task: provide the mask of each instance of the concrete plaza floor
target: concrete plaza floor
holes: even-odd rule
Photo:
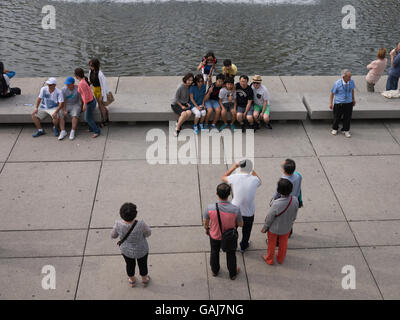
[[[146,142],[146,132],[156,127],[168,132],[167,123],[112,124],[104,129],[100,137],[93,140],[82,125],[74,141],[58,141],[47,126],[47,135],[33,139],[33,125],[1,125],[0,133],[0,299],[287,299],[400,299],[400,236],[400,215],[397,192],[400,179],[400,121],[352,121],[352,139],[346,139],[343,135],[331,136],[329,122],[273,122],[273,130],[263,129],[255,133],[255,169],[263,181],[256,198],[256,216],[249,250],[243,254],[237,253],[238,264],[242,271],[234,282],[228,278],[224,254],[220,255],[221,271],[218,277],[212,277],[209,266],[209,243],[202,227],[202,210],[210,203],[215,202],[215,189],[228,164],[147,164],[146,151],[152,142]],[[281,175],[280,164],[287,157],[293,158],[303,176],[303,190],[304,208],[300,209],[284,265],[267,266],[260,257],[266,250],[265,235],[260,232],[277,181]],[[128,286],[124,263],[115,240],[110,239],[111,228],[118,217],[120,204],[127,201],[137,203],[140,218],[151,226],[149,270],[153,282],[146,288]],[[42,289],[42,267],[50,264],[56,269],[56,290]],[[356,289],[342,289],[342,268],[347,265],[354,266],[356,273]]]

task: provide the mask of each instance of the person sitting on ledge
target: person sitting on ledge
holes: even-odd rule
[[[378,59],[371,62],[366,68],[370,70],[366,77],[367,85],[367,91],[370,92],[375,92],[374,88],[376,83],[378,82],[382,75],[386,67],[387,63],[386,54],[386,48],[382,48],[378,50],[378,56],[377,54]]]
[[[189,104],[190,94],[189,90],[192,85],[195,76],[191,73],[187,73],[182,79],[183,83],[178,86],[175,96],[171,105],[172,110],[179,115],[179,119],[178,119],[174,135],[176,137],[178,136],[180,131],[181,131],[181,127],[184,122],[189,119],[192,113],[191,110],[191,105]]]
[[[253,90],[248,84],[249,79],[247,75],[241,75],[239,81],[239,83],[237,83],[235,88],[236,96],[234,103],[234,108],[237,112],[237,120],[241,126],[242,132],[245,132],[245,122],[246,118],[250,125],[250,129],[254,129],[253,111],[254,111],[252,104],[254,96]]]
[[[231,121],[231,130],[235,130],[234,124],[236,117],[236,111],[234,108],[234,102],[236,95],[234,88],[234,79],[230,77],[225,79],[225,87],[220,90],[219,95],[219,102],[221,109],[221,116],[224,123],[220,128],[220,131],[224,130],[228,125],[227,114],[230,110],[232,116]]]
[[[53,134],[57,137],[60,133],[58,129],[59,119],[58,115],[63,105],[64,100],[63,95],[60,89],[56,88],[56,78],[49,78],[46,82],[46,86],[42,87],[39,95],[37,99],[35,108],[32,114],[32,118],[37,130],[32,136],[35,138],[45,134],[40,121],[44,120],[47,116],[51,116],[53,121]],[[61,128],[64,132],[65,127],[61,124],[62,126]]]
[[[77,127],[79,121],[79,117],[83,106],[83,104],[80,93],[78,91],[78,87],[75,83],[75,79],[72,77],[68,77],[64,83],[66,86],[62,88],[63,97],[64,99],[63,108],[60,112],[60,125],[62,124],[63,127],[65,127],[65,122],[64,117],[68,114],[72,119],[72,127],[69,138],[70,140],[74,140]],[[59,136],[59,140],[61,140],[67,135],[67,131],[62,131]]]
[[[14,71],[6,70],[5,71],[3,62],[0,62],[0,76],[1,74],[0,78],[0,97],[2,98],[6,98],[21,94],[21,89],[19,88],[11,88],[10,85],[10,79],[15,76],[15,72]]]
[[[341,130],[345,135],[345,137],[350,138],[351,136],[350,131],[350,127],[352,115],[353,107],[356,105],[354,89],[356,88],[355,84],[353,80],[351,80],[351,72],[346,69],[342,71],[342,78],[335,82],[330,94],[330,104],[329,108],[332,110],[333,108],[333,117],[334,117],[331,134],[333,135],[337,135],[339,123],[343,117],[343,126]]]
[[[220,117],[221,112],[221,108],[219,102],[219,93],[223,86],[225,77],[221,74],[216,75],[216,82],[211,85],[206,95],[205,100],[205,106],[207,109],[207,114],[204,127],[206,129],[217,129],[216,124]],[[209,121],[213,113],[215,113],[211,126],[209,128]]]
[[[264,122],[264,126],[269,129],[272,129],[269,119],[270,111],[269,97],[269,93],[266,87],[261,84],[262,80],[261,75],[255,75],[252,80],[253,80],[251,86],[253,90],[254,96],[254,115],[253,113],[256,129],[260,127],[261,120],[265,121]]]
[[[191,110],[195,117],[194,124],[193,128],[196,135],[199,131],[198,126],[200,120],[200,129],[203,130],[204,128],[204,122],[206,114],[206,109],[204,105],[204,100],[206,92],[206,87],[204,83],[203,75],[199,74],[194,77],[194,84],[190,88],[190,100]]]

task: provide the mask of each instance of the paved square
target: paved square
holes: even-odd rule
[[[224,252],[220,254],[221,271],[218,277],[212,277],[209,262],[210,244],[202,226],[202,213],[206,206],[216,201],[216,187],[231,164],[224,164],[223,154],[230,151],[229,140],[219,140],[220,154],[214,154],[209,144],[209,164],[201,164],[201,135],[194,137],[190,123],[185,124],[188,137],[168,139],[168,123],[111,123],[99,138],[92,140],[82,124],[74,141],[58,141],[51,133],[51,126],[46,126],[48,134],[37,139],[30,137],[35,128],[30,124],[22,126],[1,126],[0,134],[0,299],[153,299],[157,300],[206,299],[238,300],[257,299],[399,299],[400,273],[398,266],[400,251],[399,233],[400,223],[396,192],[400,178],[400,121],[354,121],[352,125],[353,138],[331,137],[329,122],[308,121],[272,122],[273,130],[261,129],[254,134],[255,169],[263,181],[256,194],[256,215],[249,249],[243,254],[237,251],[237,259],[241,272],[235,281],[229,280]],[[266,252],[266,235],[259,232],[269,209],[269,203],[281,174],[281,164],[285,158],[293,158],[303,178],[302,190],[304,206],[298,213],[285,262],[281,265],[267,266],[260,256]],[[129,288],[124,263],[115,240],[110,237],[111,229],[119,215],[119,208],[126,200],[138,205],[138,217],[151,226],[149,265],[151,284],[143,289],[139,281],[136,288]],[[152,129],[165,135],[167,163],[171,162],[168,151],[176,145],[176,153],[193,163],[187,164],[153,164],[159,155],[155,151],[155,141],[146,141],[146,135]],[[42,290],[42,268],[46,265],[54,266],[57,273],[57,290]],[[356,273],[356,290],[342,289],[342,268],[347,265],[354,266]],[[282,77],[268,79],[276,90],[298,90],[294,84]],[[119,82],[117,91],[129,91],[131,82]],[[319,78],[311,78],[303,87],[315,85]],[[247,142],[241,141],[243,155]],[[190,146],[193,142],[195,147],[190,154]],[[328,80],[321,87],[331,85]]]

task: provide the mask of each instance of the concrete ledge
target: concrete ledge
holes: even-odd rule
[[[387,119],[400,118],[400,101],[397,99],[388,99],[380,95],[380,93],[356,93],[356,101],[357,103],[353,111],[353,119]],[[329,93],[325,94],[321,93],[304,93],[303,102],[308,111],[309,116],[312,120],[323,119],[332,119],[333,115],[332,110],[329,109]]]
[[[34,109],[34,106],[38,95],[21,95],[10,98],[4,99],[0,99],[0,123],[32,123],[32,119],[31,115]],[[101,117],[98,108],[94,111],[94,117],[95,121],[100,121]],[[42,123],[51,123],[52,121],[50,117],[47,117]],[[80,121],[84,121],[84,117],[83,112],[80,117]]]
[[[117,94],[115,97],[115,101],[110,105],[109,110],[110,121],[166,121],[178,119],[178,116],[174,113],[170,107],[171,103],[169,97],[164,97],[145,95]],[[305,120],[307,117],[307,111],[302,103],[300,94],[281,93],[271,99],[271,120]]]

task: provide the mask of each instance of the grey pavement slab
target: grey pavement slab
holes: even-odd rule
[[[400,246],[391,246],[389,247],[377,247],[361,248],[364,254],[379,287],[385,300],[396,300],[400,299],[400,293],[399,289],[400,285],[400,274],[398,261],[400,260]]]
[[[233,145],[235,141],[242,142],[242,136],[241,132],[237,131],[236,134],[230,129],[226,129],[220,132],[216,129],[209,130],[211,131],[206,130],[200,131],[198,135],[196,135],[197,161],[198,164],[207,165],[216,165],[228,163],[232,163],[234,156],[233,149]],[[227,145],[227,149],[225,151],[225,144]]]
[[[297,217],[297,222],[340,221],[345,220],[338,203],[320,164],[317,158],[313,157],[291,157],[296,163],[296,169],[302,176],[302,192],[304,207],[299,209]],[[255,222],[263,223],[269,210],[269,204],[274,194],[278,182],[282,175],[281,165],[286,158],[262,159],[256,158],[254,166],[255,170],[262,180],[262,184],[257,191],[256,196],[256,207]]]
[[[61,141],[53,135],[52,126],[43,126],[46,134],[37,138],[33,138],[32,135],[36,129],[32,126],[25,126],[22,131],[18,140],[9,159],[11,161],[65,161],[88,160],[102,160],[108,127],[102,128],[102,134],[95,139],[91,138],[92,133],[86,132],[87,128],[82,126],[78,129],[74,140],[69,140],[70,127],[67,126],[68,135]]]
[[[175,165],[149,165],[145,160],[132,160],[130,161],[107,161],[103,165],[97,193],[91,227],[112,227],[115,221],[119,216],[119,209],[124,202],[134,202],[138,207],[138,213],[149,225],[158,226],[201,225],[201,215],[197,171],[196,165],[179,166]]]
[[[345,222],[329,222],[297,223],[295,222],[293,229],[293,234],[288,243],[288,248],[291,249],[325,248],[346,247],[351,247],[358,246],[351,231],[347,223]],[[251,236],[251,241],[250,250],[266,250],[267,248],[266,241],[267,235],[260,232],[264,224],[254,224]]]
[[[313,299],[329,300],[338,299],[347,299],[356,300],[363,299],[367,300],[374,299],[381,299],[381,297],[367,265],[364,260],[359,248],[336,248],[332,249],[288,250],[286,258],[282,265],[276,264],[272,266],[266,264],[261,257],[266,251],[250,251],[245,254],[245,261],[251,296],[251,298],[256,300],[265,299],[275,299],[279,300],[284,299],[302,299],[306,300]],[[351,265],[355,267],[356,273],[356,290],[346,290],[342,288],[342,280],[346,275],[342,273],[342,268],[347,265]]]
[[[400,120],[385,120],[384,123],[386,127],[387,127],[389,131],[393,136],[397,142],[398,143],[400,144]]]
[[[353,109],[352,116],[353,119],[383,119],[400,118],[400,113],[399,103],[398,99],[388,99],[384,97],[379,93],[364,93],[360,92],[355,94],[356,105]],[[333,119],[333,113],[331,109],[329,109],[329,92],[325,94],[318,92],[313,92],[311,93],[305,93],[304,96],[303,101],[308,111],[310,118],[314,120],[327,119]]]
[[[209,238],[205,234],[203,227],[164,227],[160,228],[156,227],[151,227],[152,232],[151,236],[147,239],[151,254],[167,253],[183,253],[202,252],[209,251]],[[119,239],[111,239],[111,229],[91,229],[89,232],[88,240],[85,252],[86,255],[104,255],[119,254],[120,252],[119,248],[116,244]],[[140,221],[142,217],[138,217]]]
[[[358,241],[360,246],[390,245],[400,245],[400,220],[395,221],[369,221],[351,222],[350,225]]]
[[[317,92],[326,93],[327,97],[329,97],[329,93],[332,88],[334,84],[340,78],[339,74],[338,76],[280,76],[288,93],[297,92],[303,94],[307,92]]]
[[[216,203],[218,200],[216,193],[217,186],[222,182],[221,178],[227,169],[226,165],[222,164],[218,165],[198,165],[198,171],[200,183],[201,200],[202,208],[202,212],[211,204]]]
[[[3,126],[1,127],[0,128],[0,161],[6,161],[15,143],[22,128],[18,126]]]
[[[229,276],[229,272],[227,268],[226,257],[226,253],[221,251],[219,259],[220,259],[220,271],[216,277],[212,276],[212,273],[210,265],[210,255],[211,254],[207,253],[207,262],[210,297],[211,300],[249,300],[250,298],[247,282],[246,271],[243,261],[243,257],[241,253],[237,252],[236,254],[237,266],[241,269],[235,280],[231,280]]]
[[[138,122],[134,124],[119,123],[118,125],[112,124],[108,127],[109,131],[104,158],[106,160],[148,160],[152,163],[166,164],[175,162],[180,163],[186,159],[195,165],[197,154],[195,136],[190,124],[184,124],[183,129],[178,138],[173,136],[173,131],[175,127],[175,122],[170,129],[169,124],[156,122],[148,123]],[[186,151],[190,144],[194,145],[192,151]],[[169,154],[175,149],[174,156]]]
[[[304,125],[316,152],[319,156],[340,155],[373,155],[400,154],[400,146],[392,136],[382,122],[378,121],[358,121],[352,121],[351,128],[352,138],[346,138],[340,131],[336,137],[331,134],[331,123],[310,121],[304,122]]]
[[[0,123],[32,123],[32,119],[31,115],[33,111],[39,91],[36,95],[20,95],[5,99],[0,99]]]
[[[265,129],[257,130],[254,134],[254,158],[286,157],[289,156],[293,157],[298,156],[313,156],[314,152],[312,147],[301,122],[299,121],[292,121],[284,122],[278,121],[280,122],[272,122],[273,130]],[[246,153],[246,138],[244,133],[242,136],[242,157],[239,157],[240,160]],[[228,150],[226,146],[224,146],[224,150]],[[233,155],[236,155],[235,150]]]
[[[291,92],[289,93],[280,93],[276,95],[271,96],[270,101],[271,108],[270,115],[270,120],[303,120],[307,119],[307,115],[308,113],[302,101],[302,94],[295,92],[295,93]]]
[[[54,230],[50,231],[44,230],[39,231],[4,231],[0,232],[0,258],[8,258],[19,257],[24,258],[29,257],[76,256],[83,255],[83,253],[86,237],[87,230]]]
[[[53,162],[49,163],[6,163],[0,176],[0,212],[1,230],[61,229],[72,228],[86,228],[89,222],[100,165],[98,162],[60,163]]]
[[[137,283],[136,287],[132,288],[128,284],[124,260],[121,256],[97,257],[85,257],[84,261],[77,295],[77,299],[100,299],[143,300],[209,300],[209,295],[207,281],[207,274],[205,253],[187,253],[183,254],[150,254],[148,258],[148,269],[151,281],[146,288],[142,288],[140,276],[136,270]]]
[[[330,182],[348,220],[372,220],[377,219],[381,220],[398,219],[397,200],[393,193],[398,187],[398,178],[400,175],[400,170],[398,164],[400,156],[372,156],[368,157],[354,156],[352,157],[325,157],[321,158],[322,163],[327,173]]]
[[[281,93],[285,93],[287,92],[284,86],[280,76],[262,76],[262,84],[267,87],[268,90],[271,96],[272,97]],[[251,84],[251,80],[253,76],[251,76],[250,78],[250,82]]]
[[[79,274],[82,257],[58,257],[56,258],[20,258],[0,259],[0,300],[70,300],[74,299],[75,292]],[[43,267],[49,265],[55,267],[56,283],[56,289],[50,289],[46,290],[42,288],[42,282],[45,277],[49,275],[48,271],[42,274]]]
[[[356,91],[365,93],[369,91],[367,91],[366,78],[366,74],[364,75],[353,75],[352,78],[355,81],[356,85]],[[375,85],[375,92],[382,92],[386,90],[387,75],[383,75],[380,79]]]

